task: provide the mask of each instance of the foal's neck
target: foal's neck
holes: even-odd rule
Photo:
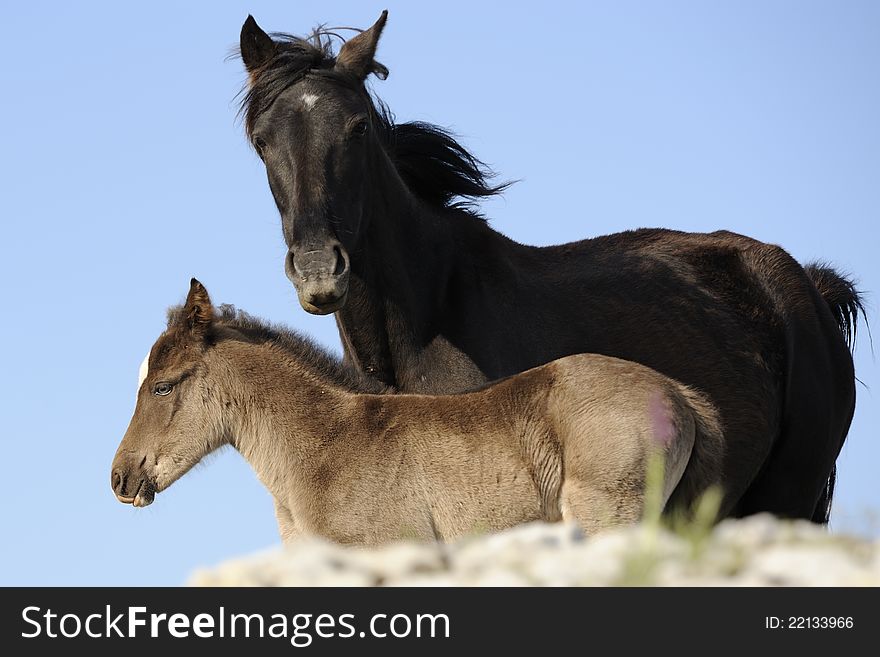
[[[277,500],[287,500],[291,494],[305,487],[313,472],[324,464],[323,449],[332,436],[341,435],[340,428],[348,426],[355,395],[323,377],[312,368],[269,343],[254,343],[229,340],[217,344],[215,358],[216,382],[223,424],[230,442],[252,466],[259,478]]]

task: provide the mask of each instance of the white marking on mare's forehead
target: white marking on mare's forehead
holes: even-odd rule
[[[315,104],[320,97],[314,94],[307,93],[302,96],[301,99],[306,110],[310,110]]]
[[[149,367],[149,359],[150,353],[148,352],[146,356],[143,360],[139,368],[138,374],[138,378],[137,391],[139,391],[143,383],[148,375]]]

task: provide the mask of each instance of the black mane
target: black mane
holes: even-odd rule
[[[382,144],[410,191],[428,205],[441,209],[454,209],[482,219],[473,201],[502,193],[511,183],[489,184],[495,174],[455,139],[452,134],[438,126],[422,122],[396,123],[390,110],[380,101],[372,97],[360,81],[333,69],[336,61],[331,39],[340,37],[334,31],[318,28],[305,38],[283,33],[272,33],[277,53],[262,68],[251,75],[248,88],[241,94],[240,114],[244,117],[245,130],[250,139],[256,119],[290,86],[311,75],[319,76],[361,90],[370,102]],[[388,72],[382,65],[377,65],[379,71]]]

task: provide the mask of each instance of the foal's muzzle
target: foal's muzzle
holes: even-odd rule
[[[301,249],[292,249],[288,252],[285,262],[285,272],[297,290],[300,303],[305,310],[313,314],[323,315],[335,312],[344,305],[348,291],[350,267],[348,254],[342,245],[337,242],[332,242],[321,248]]]
[[[156,491],[156,486],[154,478],[146,468],[148,459],[144,457],[139,464],[134,457],[122,458],[117,457],[114,462],[111,474],[111,486],[117,498],[120,502],[138,507],[147,506],[153,502]]]

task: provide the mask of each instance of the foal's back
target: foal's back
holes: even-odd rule
[[[445,396],[411,395],[357,395],[353,401],[352,432],[345,444],[333,447],[339,473],[321,496],[321,526],[314,529],[341,542],[378,543],[402,537],[448,540],[471,533],[498,530],[532,520],[574,520],[590,531],[639,519],[643,508],[645,476],[650,453],[658,452],[666,458],[664,501],[669,498],[681,478],[702,428],[712,421],[714,410],[691,390],[641,365],[599,355],[586,354],[563,358],[472,392]],[[720,433],[708,440],[720,441]]]
[[[416,538],[426,540],[451,540],[466,534],[500,530],[525,522],[543,518],[539,489],[525,458],[519,438],[525,426],[545,424],[539,400],[546,395],[524,382],[541,377],[537,370],[479,391],[446,396],[410,395],[359,395],[354,398],[350,424],[352,428],[345,440],[331,447],[333,453],[327,470],[335,473],[323,490],[314,516],[319,525],[311,530],[344,543],[380,543],[399,538]]]

